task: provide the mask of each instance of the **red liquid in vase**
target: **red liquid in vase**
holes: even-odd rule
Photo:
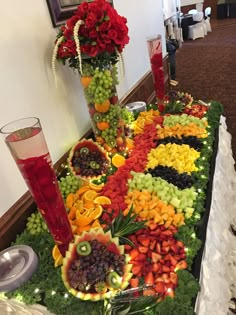
[[[51,233],[63,256],[64,256],[70,241],[72,241],[73,237],[62,196],[60,192],[58,182],[56,177],[43,133],[41,128],[37,127],[35,128],[26,128],[15,132],[9,135],[5,140],[15,160],[18,167],[21,172],[34,199]]]

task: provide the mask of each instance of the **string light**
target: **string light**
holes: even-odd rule
[[[34,291],[34,293],[38,293],[40,291],[39,288],[36,288]]]
[[[53,290],[51,293],[52,296],[56,294],[56,291]]]
[[[64,298],[68,298],[69,296],[66,292],[64,295]]]

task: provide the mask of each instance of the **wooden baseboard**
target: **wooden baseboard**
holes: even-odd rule
[[[27,221],[27,217],[32,213],[37,210],[37,208],[30,193],[26,192],[0,219],[0,250],[2,250],[9,246],[15,239],[17,234],[21,233],[24,229]],[[121,106],[123,106],[128,103],[136,101],[143,101],[147,103],[147,104],[154,103],[156,98],[155,95],[153,80],[151,70],[145,74],[127,94],[120,100]],[[54,166],[57,175],[59,176],[67,162],[69,152],[70,151],[66,152]],[[93,130],[89,130],[82,138],[86,138],[91,137],[92,131]]]

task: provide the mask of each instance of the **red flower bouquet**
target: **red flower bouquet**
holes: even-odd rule
[[[115,9],[105,0],[95,0],[89,3],[85,2],[78,6],[77,10],[71,18],[67,20],[66,24],[60,28],[55,47],[53,56],[54,62],[58,59],[73,68],[79,70],[80,74],[82,74],[82,61],[91,65],[92,64],[93,68],[110,65],[116,63],[120,54],[125,46],[129,41],[127,22],[126,18],[119,15]]]

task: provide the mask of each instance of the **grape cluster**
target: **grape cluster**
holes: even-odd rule
[[[109,251],[108,247],[96,240],[91,240],[93,241],[89,241],[91,248],[91,254],[84,256],[77,255],[76,259],[72,263],[68,271],[68,277],[70,285],[75,289],[79,291],[91,293],[96,293],[96,284],[98,283],[107,282],[107,275],[111,272],[116,272],[120,276],[122,276],[124,272],[125,259],[125,255],[116,254],[112,251]]]
[[[102,174],[106,172],[108,164],[107,158],[105,156],[102,152],[96,151],[80,152],[80,150],[76,150],[74,155],[72,159],[72,166],[73,166],[76,173],[77,174],[84,177],[95,176],[101,175]]]
[[[74,193],[80,188],[81,184],[81,180],[77,177],[73,175],[68,175],[65,177],[63,177],[58,181],[60,190],[64,201],[69,193]]]
[[[180,189],[190,188],[193,184],[194,182],[193,177],[189,175],[185,172],[180,174],[175,169],[171,167],[163,166],[160,165],[152,169],[148,169],[146,173],[150,173],[153,177],[159,177],[176,186]]]
[[[174,143],[180,145],[184,144],[188,145],[193,148],[197,151],[201,151],[203,147],[203,145],[202,141],[197,138],[198,137],[192,136],[183,136],[182,138],[172,137],[167,137],[163,139],[158,139],[157,142],[157,146],[161,144]]]
[[[112,94],[112,88],[114,85],[114,81],[111,70],[106,69],[102,71],[97,68],[96,70],[95,68],[94,74],[92,80],[89,85],[85,90],[85,97],[86,95],[88,101],[94,103],[102,104],[105,100],[110,98]]]
[[[29,233],[33,235],[36,235],[48,230],[47,227],[47,226],[40,213],[41,212],[36,212],[32,214],[27,219],[27,221],[26,228]]]
[[[132,123],[135,120],[134,117],[133,113],[129,111],[125,108],[122,108],[121,111],[121,116],[125,123],[125,124],[129,124],[128,125]]]

